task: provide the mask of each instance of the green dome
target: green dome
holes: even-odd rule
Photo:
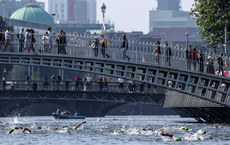
[[[27,21],[41,23],[51,25],[53,31],[55,31],[55,27],[52,17],[45,11],[39,7],[35,5],[31,4],[28,4],[14,12],[11,16],[10,19],[13,19]]]

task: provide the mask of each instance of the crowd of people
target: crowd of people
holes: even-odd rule
[[[42,87],[39,88],[45,90],[57,91],[62,90],[71,91],[75,90],[76,91],[97,91],[96,87],[97,89],[98,87],[98,91],[104,93],[108,93],[109,91],[109,83],[106,76],[98,76],[98,78],[94,80],[90,74],[85,75],[85,77],[83,77],[78,74],[72,79],[70,79],[67,75],[64,80],[60,75],[54,74],[49,77],[49,76],[45,75],[42,79],[41,81],[33,81],[28,73],[26,73],[25,76],[25,80],[23,84],[25,84],[25,89],[28,90],[37,90],[39,85],[38,83],[42,81]],[[148,94],[152,93],[151,92],[151,83],[149,79],[145,82],[139,83],[129,80],[125,81],[123,78],[119,78],[116,80],[118,81],[111,84],[113,87],[117,85],[118,86],[118,90],[121,94],[126,92],[131,93],[144,93],[147,91]],[[3,90],[6,90],[7,84],[6,85],[7,79],[8,78],[4,75],[1,82],[2,82],[1,87],[2,85]],[[13,90],[15,89],[15,84],[20,83],[20,80],[19,82],[13,81],[9,81],[13,83],[8,86],[8,89]],[[147,87],[147,89],[145,92],[145,87]],[[153,93],[156,93],[155,89]],[[93,85],[93,88],[90,87]]]
[[[224,72],[224,68],[223,53],[221,53],[217,59],[217,60],[213,57],[213,53],[211,52],[205,61],[205,57],[206,59],[204,52],[201,50],[197,50],[194,46],[193,49],[191,45],[189,45],[188,48],[185,53],[185,57],[187,62],[187,68],[188,70],[192,70],[192,66],[194,71],[205,72],[204,68],[205,68],[206,65],[206,72],[210,74],[216,74],[216,71],[217,71],[218,71],[217,75],[220,75],[225,76]],[[218,69],[216,70],[215,71],[214,62],[215,61],[217,61],[218,67]]]
[[[66,49],[66,44],[67,42],[66,37],[66,33],[62,30],[60,30],[56,37],[55,42],[53,42],[53,36],[51,27],[48,28],[48,29],[43,35],[41,39],[42,47],[40,48],[36,48],[36,41],[37,42],[35,34],[35,31],[32,29],[28,29],[24,30],[23,26],[20,31],[20,32],[17,33],[17,38],[19,42],[19,49],[18,47],[19,52],[23,52],[28,51],[28,53],[34,53],[35,51],[35,49],[41,53],[51,53],[55,50],[52,50],[53,46],[57,47],[57,53],[60,54],[67,54]],[[11,37],[13,37],[11,32],[10,31],[10,27],[7,27],[5,32],[4,33],[1,29],[0,32],[0,51],[6,52],[8,48],[12,52],[16,51],[14,47],[12,46]]]

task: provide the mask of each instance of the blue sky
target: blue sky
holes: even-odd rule
[[[102,23],[102,15],[101,10],[100,8],[103,3],[105,3],[107,7],[106,16],[106,20],[111,22],[115,24],[115,30],[118,31],[124,31],[128,32],[133,31],[144,31],[144,33],[147,33],[149,29],[149,11],[156,8],[157,4],[156,0],[97,0],[97,20]],[[190,11],[191,7],[194,2],[194,0],[181,0],[181,2],[182,10],[186,11]],[[46,0],[37,0],[40,1],[48,1]]]

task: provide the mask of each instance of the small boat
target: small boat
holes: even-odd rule
[[[63,114],[52,113],[52,114],[55,118],[56,119],[85,119],[85,116],[77,116],[73,115]]]
[[[77,115],[77,113],[74,114],[76,115],[66,114],[62,112],[61,114],[57,112],[59,112],[59,108],[56,113],[52,113],[53,117],[56,119],[85,119],[85,116],[84,116]]]

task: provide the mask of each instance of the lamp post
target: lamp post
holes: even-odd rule
[[[103,2],[103,6],[102,4],[101,9],[103,16],[103,26],[102,33],[103,35],[106,29],[105,26],[105,21],[104,17],[105,19],[106,6]]]
[[[188,49],[188,38],[189,34],[187,33],[185,33],[186,39],[186,49]]]
[[[225,47],[224,45],[225,49],[225,58],[228,54],[227,53],[227,44],[228,46],[227,42],[228,44],[227,39],[228,39],[227,36],[227,30],[228,32],[227,27],[228,19],[226,19],[225,22],[224,35],[225,33]],[[225,2],[225,16],[227,16],[227,10],[226,10],[228,5],[227,4],[226,0]]]

